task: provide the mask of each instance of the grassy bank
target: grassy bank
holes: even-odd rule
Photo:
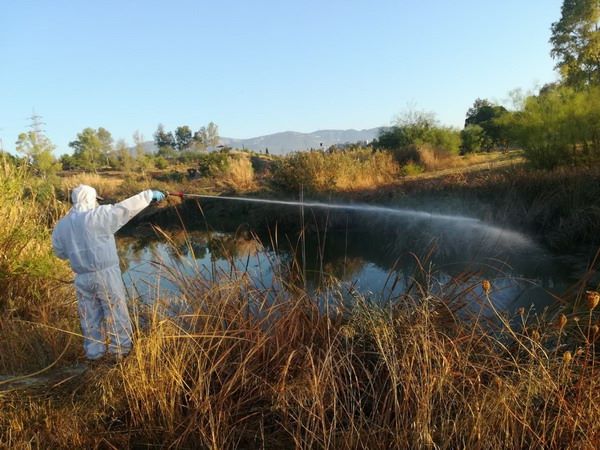
[[[216,285],[199,274],[184,276],[174,267],[166,269],[181,291],[186,314],[170,315],[165,309],[172,299],[165,298],[151,307],[134,306],[136,329],[133,353],[122,363],[74,373],[65,370],[81,359],[81,345],[70,271],[50,254],[49,236],[52,224],[65,210],[42,182],[17,169],[4,165],[0,174],[0,212],[6,219],[0,225],[2,309],[0,317],[0,446],[11,448],[120,448],[156,446],[179,448],[331,448],[596,448],[600,442],[598,356],[598,297],[579,289],[574,303],[553,316],[532,316],[527,310],[500,314],[493,306],[496,287],[460,276],[440,292],[431,288],[436,276],[423,269],[415,272],[411,289],[384,306],[372,304],[370,299],[334,283],[327,290],[329,301],[282,278],[271,288],[255,285],[246,273],[235,273]],[[448,189],[474,189],[473,182],[448,186],[437,180],[430,190],[408,181],[393,188],[391,197],[437,191],[438,197]],[[545,186],[556,173],[545,178],[529,177],[528,186]],[[26,386],[14,384],[19,377],[39,380]],[[480,308],[463,309],[468,297]],[[524,189],[507,183],[505,190]],[[383,195],[383,190],[362,195]]]
[[[252,285],[242,273],[218,285],[209,285],[201,277],[179,279],[189,310],[185,316],[169,317],[158,306],[137,312],[138,323],[147,324],[137,330],[133,354],[118,366],[100,368],[41,387],[1,394],[0,443],[9,447],[93,448],[168,445],[177,448],[430,448],[596,448],[600,434],[596,415],[600,404],[596,359],[597,316],[587,307],[580,307],[556,324],[522,311],[510,317],[494,316],[490,305],[495,288],[486,286],[479,299],[483,311],[492,312],[491,319],[482,314],[457,318],[465,292],[450,289],[441,295],[432,295],[425,284],[415,284],[413,289],[386,307],[376,307],[357,294],[352,305],[334,301],[328,308],[319,307],[319,300],[309,293],[295,289],[270,292]]]
[[[499,225],[525,231],[553,250],[571,251],[582,244],[593,247],[600,246],[600,166],[574,167],[562,167],[551,170],[535,170],[525,165],[520,152],[481,154],[435,160],[427,171],[405,177],[403,168],[394,162],[389,154],[357,150],[331,154],[318,152],[295,155],[266,164],[261,172],[249,170],[239,178],[247,181],[233,184],[229,175],[191,179],[186,176],[184,166],[174,171],[141,174],[77,175],[63,178],[62,191],[80,182],[85,182],[98,187],[100,192],[111,200],[116,200],[150,187],[171,191],[218,194],[222,193],[297,200],[303,191],[305,199],[346,202],[359,202],[389,206],[407,207],[451,214],[465,214]],[[232,215],[244,205],[229,203],[222,208]],[[161,206],[177,205],[176,198]]]

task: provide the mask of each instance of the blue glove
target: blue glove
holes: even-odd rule
[[[165,194],[160,191],[156,190],[153,190],[152,193],[152,200],[158,202],[159,202],[165,199]]]

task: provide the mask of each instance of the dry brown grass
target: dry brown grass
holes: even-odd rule
[[[0,210],[2,217],[0,224],[0,373],[20,373],[24,371],[38,369],[51,362],[60,354],[69,340],[69,336],[52,328],[72,328],[76,315],[73,292],[70,283],[72,276],[66,265],[52,256],[49,225],[65,210],[51,193],[44,198],[37,197],[37,193],[46,192],[46,188],[40,180],[30,177],[25,170],[0,164]]]
[[[124,180],[121,176],[109,176],[101,174],[84,172],[72,175],[61,178],[61,186],[67,193],[75,187],[81,184],[85,184],[95,188],[99,195],[113,197],[120,191]]]
[[[238,192],[243,192],[252,190],[256,188],[256,185],[254,177],[254,171],[249,157],[245,155],[237,155],[229,160],[228,167],[221,179],[217,180],[218,184],[221,184]]]
[[[560,329],[540,317],[503,317],[491,307],[495,287],[479,296],[483,310],[491,314],[458,319],[455,313],[461,306],[454,290],[437,297],[418,284],[393,305],[379,308],[356,294],[350,307],[336,302],[324,307],[313,294],[297,289],[273,292],[254,286],[243,273],[215,286],[199,276],[178,279],[189,310],[185,315],[167,315],[159,304],[139,313],[146,326],[138,331],[133,353],[124,363],[90,372],[55,396],[11,395],[1,398],[0,443],[9,446],[46,445],[54,448],[109,445],[120,448],[138,445],[167,445],[173,448],[325,448],[330,449],[447,448],[596,448],[600,434],[597,416],[600,400],[595,338],[589,334],[596,317],[589,311],[581,311]]]
[[[346,192],[364,189],[374,189],[390,183],[396,179],[400,173],[400,168],[391,154],[384,152],[373,153],[370,149],[356,149],[358,150],[338,151],[332,153],[318,152],[304,152],[293,154],[277,162],[271,170],[271,183],[279,189],[286,191],[297,193],[301,187],[307,191],[318,192],[329,192],[333,191]]]
[[[254,285],[246,273],[237,273],[215,285],[198,273],[192,276],[167,267],[169,276],[179,285],[187,310],[177,315],[166,313],[169,297],[151,307],[137,309],[134,352],[124,362],[15,391],[0,391],[0,448],[124,448],[153,446],[177,448],[368,449],[411,448],[598,448],[600,437],[600,382],[597,365],[598,314],[594,295],[582,291],[573,309],[562,318],[530,317],[523,311],[512,317],[494,310],[494,285],[465,280],[441,294],[434,294],[426,283],[416,284],[392,304],[380,307],[354,292],[351,302],[323,301],[316,294],[296,287],[288,280],[280,278],[277,290]],[[48,252],[48,226],[28,214],[35,205],[21,196],[24,179],[10,173],[2,186],[11,185],[0,208],[13,225],[0,228],[0,247],[5,252],[13,247],[6,242],[27,242],[34,236],[39,240],[22,254],[14,249],[9,261],[22,263],[3,266],[4,288],[23,275],[27,281],[9,297],[12,307],[3,309],[0,321],[2,375],[18,374],[58,358],[64,348],[79,344],[75,322],[64,318],[73,314],[72,291],[56,289],[55,272],[40,271],[36,286],[32,263]],[[458,314],[468,295],[480,306],[482,314]],[[78,355],[70,350],[60,360],[74,361]],[[23,230],[24,241],[15,241],[16,230]],[[418,273],[414,279],[428,279],[428,274]],[[332,292],[333,299],[349,293]],[[11,209],[21,203],[28,208]]]
[[[433,149],[426,146],[419,147],[420,162],[427,171],[419,177],[425,177],[438,176],[460,171],[473,171],[504,167],[511,165],[517,165],[525,163],[521,151],[481,153],[475,153],[464,155],[454,155],[443,152],[437,152]]]

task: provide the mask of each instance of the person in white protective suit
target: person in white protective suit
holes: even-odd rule
[[[96,190],[90,186],[80,185],[73,190],[71,195],[73,206],[66,216],[59,220],[52,234],[52,243],[55,254],[62,259],[68,259],[73,270],[76,274],[75,281],[79,313],[84,342],[85,355],[90,360],[98,360],[106,354],[106,342],[109,341],[108,352],[116,358],[124,357],[130,351],[132,344],[132,327],[126,303],[126,293],[121,274],[114,235],[118,230],[153,201],[161,201],[166,197],[161,191],[147,190],[114,205],[98,205]]]

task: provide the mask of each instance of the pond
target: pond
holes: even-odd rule
[[[188,201],[175,212],[152,220],[164,231],[151,233],[139,222],[119,235],[118,243],[126,284],[131,293],[145,302],[152,302],[166,293],[172,295],[178,292],[178,277],[198,278],[218,282],[245,276],[256,286],[265,289],[299,285],[315,292],[333,287],[347,295],[357,291],[375,301],[392,300],[403,293],[416,279],[426,280],[434,293],[458,282],[472,288],[472,296],[480,296],[480,280],[489,279],[493,286],[493,300],[498,307],[511,311],[521,306],[541,308],[550,304],[578,277],[561,258],[547,251],[533,239],[517,231],[491,225],[470,217],[411,210],[355,205],[336,205],[329,207],[319,204],[299,206],[294,202],[254,203],[209,199],[198,205]]]

